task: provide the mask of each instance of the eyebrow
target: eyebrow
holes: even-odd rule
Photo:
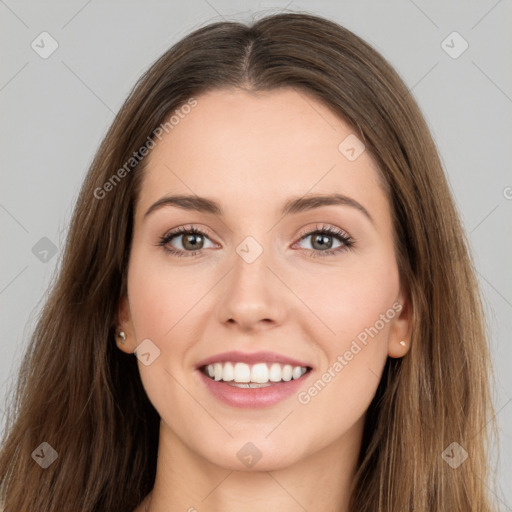
[[[338,205],[350,206],[360,211],[374,224],[374,220],[365,207],[355,200],[342,194],[322,194],[297,197],[293,197],[286,201],[281,211],[282,216],[294,214],[319,208],[323,206]],[[223,212],[219,204],[213,200],[195,195],[175,195],[163,197],[151,205],[144,215],[144,219],[153,212],[165,206],[174,206],[186,210],[199,212],[222,216]]]

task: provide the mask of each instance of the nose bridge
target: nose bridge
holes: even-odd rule
[[[245,328],[255,326],[261,321],[270,321],[281,322],[284,316],[285,302],[282,296],[282,285],[267,266],[272,267],[271,258],[271,250],[267,246],[269,238],[259,241],[253,236],[246,236],[235,248],[232,270],[227,278],[227,282],[219,308],[220,320],[234,322]]]
[[[233,259],[232,285],[243,290],[258,292],[269,287],[268,278],[269,271],[267,267],[269,263],[269,251],[266,243],[265,247],[252,236],[247,236],[235,249],[236,255]]]

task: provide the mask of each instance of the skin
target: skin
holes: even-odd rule
[[[148,367],[138,361],[143,386],[161,418],[157,474],[154,489],[136,511],[162,512],[172,510],[241,512],[258,510],[303,511],[348,511],[349,490],[356,467],[366,410],[375,394],[387,357],[403,357],[409,349],[412,311],[401,283],[394,251],[390,204],[378,179],[377,167],[366,150],[352,163],[338,149],[340,142],[355,131],[314,98],[290,89],[255,94],[238,90],[215,90],[197,97],[198,104],[152,149],[135,211],[133,240],[128,271],[128,294],[119,304],[118,326],[128,337],[120,349],[130,354],[147,337],[161,352]],[[306,390],[346,352],[357,335],[374,324],[396,302],[403,307],[307,405],[299,402],[295,394],[271,406],[255,409],[227,406],[208,392],[195,368],[202,359],[227,350],[255,351],[270,350],[308,362],[313,369],[302,389]],[[346,205],[330,205],[282,217],[278,211],[289,197],[335,192],[351,197],[366,208],[374,222],[356,208]],[[199,244],[199,256],[174,257],[158,245],[159,239],[174,228],[191,224],[210,233]],[[154,202],[169,194],[192,194],[216,200],[223,209],[223,216],[166,206],[143,215]],[[306,232],[313,232],[320,224],[343,230],[356,241],[351,248],[323,258],[310,256],[323,251]],[[235,250],[250,235],[263,247],[262,255],[249,264]],[[263,454],[250,469],[242,464],[236,453],[249,441]],[[176,250],[193,252],[182,234],[167,244]],[[328,239],[334,249],[343,243],[334,237]]]

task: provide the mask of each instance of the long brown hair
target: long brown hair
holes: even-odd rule
[[[130,250],[133,210],[146,160],[126,163],[155,137],[154,132],[177,109],[210,89],[240,87],[258,92],[290,86],[323,102],[359,133],[380,168],[393,213],[396,254],[401,278],[409,290],[414,313],[411,351],[401,359],[388,358],[381,382],[369,408],[351,500],[351,510],[359,512],[436,511],[489,512],[487,444],[492,410],[489,379],[490,365],[480,297],[467,243],[433,140],[421,113],[404,83],[384,58],[357,36],[331,21],[310,14],[292,13],[268,16],[248,26],[237,22],[216,22],[192,32],[161,56],[139,80],[121,109],[100,146],[81,189],[74,212],[59,273],[41,315],[22,364],[0,454],[0,478],[5,511],[131,511],[152,488],[154,483],[160,419],[143,389],[135,358],[117,349],[113,332],[119,298],[126,292],[127,259]],[[56,461],[44,470],[31,455],[45,441],[59,453]],[[461,453],[468,452],[468,458],[455,469],[443,454]]]

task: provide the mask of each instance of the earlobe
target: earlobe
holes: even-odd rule
[[[121,329],[116,329],[116,335],[115,333],[116,340],[116,344],[118,349],[128,354],[134,353],[131,347],[133,344],[133,340],[129,340],[126,332]]]
[[[134,339],[131,324],[131,318],[127,296],[125,295],[120,299],[119,304],[116,323],[115,324],[115,340],[118,348],[124,352],[129,353],[134,352],[131,349]]]
[[[399,358],[405,356],[410,349],[411,344],[412,326],[412,306],[410,300],[405,294],[401,294],[399,305],[401,306],[398,314],[393,321],[390,331],[388,343],[388,356],[394,358]]]
[[[122,330],[116,330],[115,339],[116,337],[116,343],[119,348],[126,343],[127,338],[126,333]]]
[[[119,343],[123,345],[126,341],[127,337],[125,332],[123,331],[119,331],[117,335],[117,336],[119,339]]]
[[[405,356],[409,350],[410,344],[405,340],[400,340],[399,344],[396,341],[390,340],[388,348],[388,353],[389,357],[395,358],[399,358]]]

